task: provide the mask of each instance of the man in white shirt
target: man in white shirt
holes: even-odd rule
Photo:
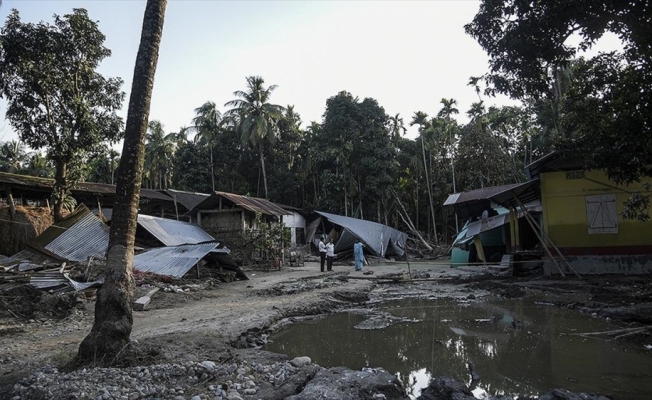
[[[319,245],[320,263],[321,268],[321,272],[324,272],[324,269],[326,257],[326,251],[327,253],[326,244],[324,243],[324,239],[323,235],[320,239]]]
[[[331,238],[326,246],[327,270],[328,271],[332,271],[333,261],[335,255],[334,252],[334,245]]]

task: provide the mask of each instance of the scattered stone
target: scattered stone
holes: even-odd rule
[[[290,364],[295,367],[301,367],[305,365],[309,364],[312,362],[311,358],[306,356],[301,356],[303,357],[297,357],[290,361]]]
[[[310,400],[318,398],[322,400],[337,400],[341,399],[358,400],[369,399],[369,393],[382,394],[387,398],[397,400],[404,400],[408,399],[401,381],[395,376],[381,368],[375,369],[367,369],[360,371],[354,371],[344,367],[338,367],[319,371],[312,380],[308,382],[303,390],[298,395],[290,396],[285,400]]]

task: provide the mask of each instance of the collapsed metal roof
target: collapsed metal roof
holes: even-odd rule
[[[54,255],[57,259],[74,262],[85,261],[91,257],[101,259],[105,258],[109,240],[109,228],[83,205],[80,205],[67,217],[49,227],[28,246],[47,255]]]
[[[467,223],[467,226],[462,229],[456,240],[456,242],[471,238],[472,239],[475,235],[492,230],[510,223],[510,216],[508,212],[486,218],[486,220],[479,220]],[[525,206],[528,212],[541,212],[542,208],[540,202],[536,201]],[[525,214],[525,210],[519,209],[518,212],[518,218],[522,218]]]
[[[454,206],[456,212],[459,218],[465,218],[479,216],[484,211],[492,208],[492,204],[496,204],[508,207],[517,205],[516,196],[523,203],[529,202],[539,198],[539,180],[535,179],[527,182],[505,185],[489,187],[457,193],[449,195],[443,206]]]
[[[292,213],[265,199],[240,195],[224,192],[216,191],[205,200],[195,206],[191,212],[202,210],[228,209],[234,206],[253,212],[259,212],[266,215],[280,216],[285,215],[292,215]]]
[[[134,257],[133,265],[134,269],[143,272],[150,272],[161,275],[165,275],[177,278],[181,278],[196,264],[204,257],[213,251],[229,254],[228,248],[215,249],[220,244],[214,240],[213,242],[196,244],[174,246],[170,247],[155,248],[147,251]]]
[[[185,244],[195,244],[210,241],[216,240],[200,227],[194,224],[175,220],[162,218],[146,215],[138,215],[138,224],[144,228],[166,246],[175,246]]]
[[[405,233],[397,230],[388,226],[376,222],[358,219],[324,212],[316,211],[316,213],[322,216],[332,223],[343,228],[333,251],[338,252],[346,250],[352,250],[354,242],[358,239],[364,244],[368,251],[377,256],[384,258],[387,252],[399,255],[403,255],[406,241],[409,236]]]

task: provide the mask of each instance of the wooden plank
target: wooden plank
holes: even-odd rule
[[[161,289],[159,288],[155,288],[150,291],[144,296],[143,296],[134,302],[133,310],[136,311],[141,311],[146,310],[150,302],[153,295]]]

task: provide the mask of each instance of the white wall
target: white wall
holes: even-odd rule
[[[296,232],[297,228],[301,228],[305,230],[305,223],[306,225],[305,219],[302,215],[297,212],[293,212],[292,215],[287,215],[283,216],[283,221],[286,226],[290,228],[291,232],[291,245],[297,245],[297,237]]]

